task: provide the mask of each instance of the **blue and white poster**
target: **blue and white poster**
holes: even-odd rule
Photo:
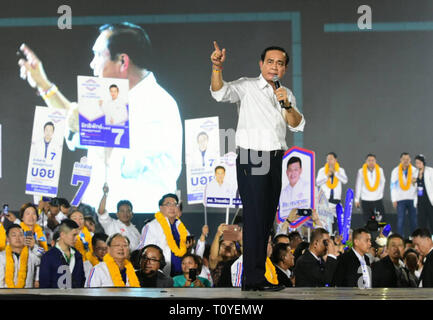
[[[219,129],[219,117],[209,117],[207,118],[201,118],[185,120],[185,150],[187,186],[187,194],[188,204],[202,204],[206,185],[210,182],[215,179],[215,172],[216,163],[220,158]]]
[[[83,76],[77,76],[78,90],[78,102],[80,145],[120,148],[129,148],[130,144],[129,131],[129,110],[128,101],[129,81],[125,79],[103,78]]]
[[[59,179],[63,144],[66,121],[66,111],[61,109],[42,107],[36,107],[35,112],[27,175],[26,186],[26,194],[46,196],[49,197],[56,197],[58,192],[58,183]]]
[[[90,182],[92,167],[91,165],[87,163],[87,157],[82,157],[79,162],[74,162],[73,170],[71,178],[71,185],[79,187],[71,203],[72,206],[77,206],[79,205],[84,194]]]

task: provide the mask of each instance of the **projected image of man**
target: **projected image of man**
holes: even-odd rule
[[[126,121],[128,120],[128,112],[127,108],[126,103],[119,98],[119,89],[116,84],[112,84],[109,88],[111,98],[104,101],[100,99],[99,104],[105,116],[105,125],[111,125],[124,126]]]

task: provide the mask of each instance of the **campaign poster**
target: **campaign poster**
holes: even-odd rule
[[[120,148],[129,148],[130,144],[129,129],[129,109],[128,100],[129,82],[127,79],[103,78],[84,76],[77,76],[78,94],[79,132],[81,145]]]
[[[46,196],[49,197],[56,197],[58,192],[58,184],[60,173],[61,161],[66,121],[66,111],[61,109],[42,107],[36,107],[35,111],[32,135],[26,182],[26,194]]]
[[[242,203],[239,195],[237,183],[236,168],[236,159],[237,155],[233,152],[229,152],[220,158],[217,162],[214,171],[214,178],[207,185],[205,189],[204,205],[208,207],[215,207],[230,208],[241,207]]]
[[[79,162],[75,162],[73,168],[71,179],[71,185],[79,187],[71,203],[72,206],[78,206],[81,202],[81,200],[90,182],[92,167],[91,165],[87,163],[87,157],[82,157]]]
[[[277,222],[279,223],[284,222],[289,215],[292,209],[315,209],[315,190],[314,186],[315,178],[315,155],[313,151],[297,147],[292,147],[284,153],[282,164],[282,186],[279,203],[279,209],[277,215]]]
[[[188,204],[202,204],[205,188],[208,183],[215,179],[215,170],[216,164],[220,157],[219,130],[219,117],[208,117],[206,118],[201,118],[185,120],[185,150],[187,186],[187,194]]]

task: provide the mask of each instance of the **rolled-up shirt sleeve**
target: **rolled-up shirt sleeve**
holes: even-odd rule
[[[212,89],[210,86],[210,91],[213,98],[218,102],[226,102],[235,103],[239,102],[242,96],[242,86],[239,84],[242,84],[243,80],[243,78],[240,79],[235,81],[229,82],[223,81],[223,85],[222,88],[217,91],[212,91]]]

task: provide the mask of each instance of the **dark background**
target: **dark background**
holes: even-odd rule
[[[293,92],[299,98],[302,93],[302,107],[306,122],[303,138],[303,147],[316,151],[316,170],[323,166],[328,151],[336,151],[341,166],[345,168],[350,182],[344,186],[343,192],[355,186],[356,175],[367,153],[376,153],[379,165],[384,168],[387,181],[385,192],[386,219],[394,226],[395,212],[390,202],[389,182],[391,171],[399,162],[400,152],[407,151],[413,156],[420,153],[425,154],[428,165],[433,157],[431,142],[432,98],[431,82],[433,67],[433,31],[374,31],[376,22],[433,22],[433,1],[376,0],[371,2],[342,0],[256,1],[117,1],[2,1],[1,18],[58,17],[57,8],[63,4],[71,5],[73,17],[86,16],[120,16],[143,15],[217,13],[299,12],[301,18],[302,92]],[[258,61],[261,50],[268,45],[281,45],[291,52],[292,40],[292,24],[288,21],[270,22],[218,22],[141,24],[148,32],[158,57],[151,65],[158,81],[177,101],[183,121],[187,119],[212,116],[220,116],[220,128],[236,128],[237,116],[235,105],[217,103],[210,97],[210,54],[213,50],[212,41],[217,40],[221,46],[227,48],[227,61],[224,67],[224,79],[233,80],[243,76],[255,76],[259,74]],[[34,111],[34,105],[45,105],[26,82],[20,79],[15,51],[23,41],[33,48],[43,62],[47,75],[71,101],[77,101],[76,75],[93,75],[89,66],[92,57],[91,48],[98,34],[97,25],[79,26],[72,21],[72,30],[58,30],[57,25],[29,27],[0,27],[2,57],[0,61],[0,122],[2,126],[2,177],[0,181],[0,200],[16,211],[23,202],[32,201],[33,197],[24,193]],[[372,9],[373,31],[337,32],[324,32],[324,24],[347,23],[356,24],[359,16],[356,8],[367,3]],[[85,155],[84,151],[71,152],[64,146],[59,195],[71,200],[77,189],[69,184],[73,163]],[[203,207],[185,205],[182,219],[193,234],[199,235],[201,226],[204,222]],[[225,217],[225,210],[209,209],[209,223],[212,235]],[[184,202],[186,197],[186,173],[184,164],[178,183]],[[292,89],[292,61],[283,83]],[[359,209],[354,209],[353,227],[362,224]],[[149,215],[135,215],[134,220],[140,231],[144,220]],[[293,136],[289,133],[287,137],[288,145],[293,145]]]

